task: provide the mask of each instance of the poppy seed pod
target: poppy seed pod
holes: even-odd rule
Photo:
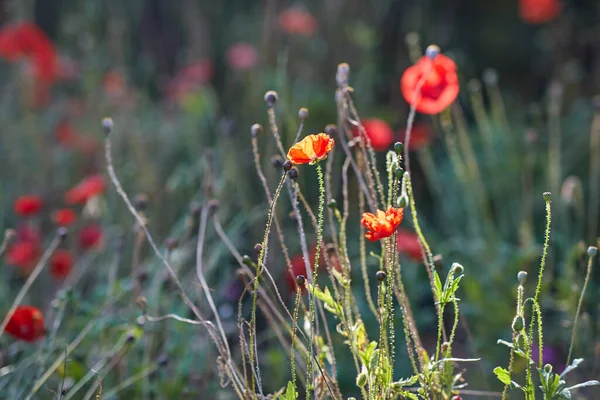
[[[300,120],[303,121],[307,119],[309,115],[309,110],[306,108],[300,108],[298,114]]]
[[[262,244],[258,243],[256,245],[255,243],[254,249],[257,255],[261,253],[263,248]]]
[[[274,168],[278,169],[282,168],[283,164],[283,160],[281,157],[281,156],[276,155],[271,158],[271,161]]]
[[[288,171],[288,175],[292,180],[296,180],[298,176],[298,170],[297,168],[293,168]]]
[[[521,286],[525,284],[528,274],[524,271],[520,271],[517,276],[518,281]]]
[[[550,202],[551,198],[551,192],[544,192],[543,195],[544,199],[546,202]]]
[[[160,367],[163,367],[167,365],[169,360],[167,356],[163,354],[158,357],[157,362]]]
[[[598,252],[598,248],[594,246],[589,246],[587,250],[587,253],[589,257],[594,257],[596,256]]]
[[[433,59],[438,55],[440,54],[441,50],[439,46],[435,45],[431,45],[429,46],[428,46],[425,52],[425,55],[431,59]]]
[[[285,172],[287,172],[291,170],[292,166],[292,162],[290,160],[286,160],[283,164],[282,167]]]
[[[263,132],[263,128],[261,124],[256,123],[251,126],[251,134],[254,138]]]
[[[134,202],[136,210],[140,211],[144,211],[147,207],[148,205],[149,199],[147,195],[142,193],[135,196]]]
[[[403,153],[404,147],[403,143],[400,142],[396,142],[393,147],[394,147],[394,151],[399,155]]]
[[[242,258],[242,263],[246,265],[250,266],[252,265],[252,261],[250,257],[247,255],[243,255]]]
[[[305,285],[306,281],[304,275],[297,275],[295,281],[296,279],[296,283],[299,287],[303,287]]]
[[[383,282],[386,278],[387,276],[385,272],[383,271],[377,271],[376,275],[376,279],[380,282]]]
[[[68,234],[68,229],[65,227],[59,227],[57,230],[57,234],[58,238],[62,241],[65,240]]]
[[[270,90],[266,92],[264,96],[264,100],[266,103],[268,107],[273,107],[277,101],[278,100],[278,96],[277,92],[273,91],[274,90]]]
[[[105,135],[107,135],[108,136],[111,132],[114,126],[112,118],[107,118],[109,117],[102,119],[102,125]]]
[[[331,199],[328,203],[328,207],[331,209],[336,209],[337,207],[337,201],[335,199]]]
[[[331,136],[333,136],[336,134],[337,130],[337,126],[334,124],[329,124],[325,126],[324,131],[327,134]]]

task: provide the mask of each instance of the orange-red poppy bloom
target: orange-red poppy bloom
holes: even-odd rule
[[[404,229],[398,229],[396,234],[397,236],[397,249],[399,253],[405,254],[411,259],[415,261],[420,261],[422,252],[421,253],[421,248],[417,234],[411,231]]]
[[[442,111],[454,102],[459,92],[459,83],[456,71],[456,65],[454,61],[448,57],[442,54],[438,54],[439,50],[433,46],[428,47],[428,54],[420,58],[416,64],[406,69],[401,79],[401,90],[406,101],[411,105],[415,102],[416,111],[427,114],[436,114]]]
[[[334,141],[330,136],[324,133],[320,133],[316,135],[312,134],[307,136],[299,142],[292,146],[288,151],[287,158],[295,164],[314,164],[326,158],[328,153],[333,149]]]
[[[434,133],[429,125],[419,123],[414,125],[411,130],[410,141],[408,146],[409,150],[414,151],[418,150],[429,145],[433,141],[434,137]],[[400,136],[400,141],[406,144],[406,131],[403,131]]]
[[[23,216],[32,216],[38,214],[42,208],[43,202],[40,196],[34,195],[24,195],[17,198],[14,203],[14,211],[16,215]]]
[[[53,254],[50,260],[49,272],[51,276],[55,279],[62,279],[66,278],[72,269],[73,263],[73,258],[71,254],[68,250],[62,249],[57,249]]]
[[[45,332],[43,315],[38,308],[31,306],[24,305],[16,308],[10,317],[5,329],[5,332],[18,339],[27,342],[34,342],[44,336]]]
[[[79,245],[82,249],[87,250],[91,249],[96,248],[102,245],[103,241],[103,232],[100,226],[96,224],[90,224],[81,229],[79,236]]]
[[[561,4],[559,0],[519,0],[519,14],[522,20],[531,24],[539,24],[551,21],[553,19],[559,15],[562,9]]]
[[[10,246],[7,251],[6,260],[8,264],[21,268],[23,272],[28,273],[34,268],[41,255],[41,251],[40,244],[34,241],[18,240]]]
[[[389,149],[394,139],[394,134],[388,123],[380,119],[369,119],[362,121],[362,125],[370,141],[371,145],[375,151],[385,151]],[[358,128],[355,134],[358,135]]]
[[[390,206],[387,211],[377,210],[376,215],[369,213],[364,213],[361,220],[361,223],[367,230],[365,237],[372,242],[391,236],[401,223],[403,216],[403,208],[394,208]]]
[[[87,202],[91,198],[101,194],[104,192],[106,185],[104,177],[99,174],[95,175],[92,175],[82,180],[74,187],[65,193],[65,202],[68,204],[82,204]]]
[[[255,67],[258,63],[258,53],[254,46],[248,43],[241,42],[233,45],[226,50],[226,59],[229,66],[235,70],[249,70]]]
[[[52,215],[52,219],[55,224],[59,226],[70,226],[76,221],[77,217],[76,213],[72,210],[68,208],[62,208],[64,209],[59,209],[55,211]]]
[[[289,34],[303,36],[311,36],[316,32],[318,25],[317,19],[313,15],[299,7],[291,7],[279,13],[278,21],[280,29]]]

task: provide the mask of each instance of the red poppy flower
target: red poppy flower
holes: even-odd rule
[[[62,279],[66,278],[72,269],[73,263],[73,258],[71,254],[68,250],[62,249],[57,249],[53,254],[50,260],[50,264],[49,271],[50,275],[55,279]]]
[[[405,229],[398,229],[396,234],[397,236],[397,249],[399,253],[405,254],[410,258],[415,261],[421,261],[421,248],[418,237],[415,233]]]
[[[228,64],[232,69],[237,70],[248,70],[253,68],[257,65],[258,61],[258,54],[254,46],[248,43],[237,43],[228,48],[226,54],[226,59]]]
[[[364,213],[361,220],[361,224],[368,230],[365,236],[367,239],[373,242],[385,238],[390,237],[401,223],[403,216],[403,209],[401,208],[396,209],[390,206],[387,211],[377,210],[377,214],[375,215],[371,213]]]
[[[65,193],[65,202],[68,204],[83,204],[93,197],[101,194],[104,192],[106,185],[104,177],[99,174],[95,175],[92,175],[84,179],[71,189]]]
[[[410,151],[415,151],[428,145],[429,145],[434,138],[434,135],[429,125],[423,124],[415,124],[412,128],[410,137],[409,148]],[[406,131],[403,131],[400,136],[401,142],[405,143],[406,137]]]
[[[87,250],[91,249],[96,248],[102,245],[103,241],[103,232],[100,226],[96,224],[90,224],[83,228],[82,229],[79,234],[79,245],[82,249]]]
[[[394,139],[394,134],[387,122],[379,119],[370,119],[362,121],[362,125],[366,132],[366,133],[370,140],[372,146],[375,151],[385,151],[389,149]],[[355,130],[355,135],[359,135],[358,129]]]
[[[32,241],[18,240],[8,248],[6,258],[8,264],[21,268],[26,273],[32,270],[35,266],[41,255],[41,249],[39,243]]]
[[[307,136],[302,140],[291,147],[288,152],[287,157],[290,160],[295,164],[314,164],[326,158],[328,153],[333,149],[334,141],[330,136],[324,133],[320,133],[317,135],[312,134]]]
[[[519,0],[519,14],[522,20],[531,24],[539,24],[549,22],[560,14],[562,7],[559,0]]]
[[[317,19],[313,15],[299,7],[291,7],[279,13],[278,22],[281,30],[289,34],[304,36],[311,36],[316,32],[318,25]]]
[[[10,317],[5,329],[5,332],[18,339],[27,342],[34,342],[44,336],[45,332],[43,315],[37,307],[23,305],[16,308]]]
[[[73,210],[66,208],[55,210],[52,216],[53,221],[56,225],[61,226],[68,226],[73,224],[77,220],[77,216]]]
[[[404,97],[408,103],[412,105],[416,98],[416,111],[427,114],[436,114],[442,111],[450,105],[456,98],[459,92],[459,84],[454,61],[446,56],[439,53],[439,49],[435,46],[430,46],[427,50],[427,54],[419,59],[416,64],[408,68],[404,73],[401,79],[401,89]]]
[[[34,195],[24,195],[17,198],[14,203],[14,211],[17,215],[26,217],[27,216],[32,216],[38,214],[42,208],[43,202],[40,196]]]

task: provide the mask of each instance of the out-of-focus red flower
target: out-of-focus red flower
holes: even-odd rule
[[[51,276],[55,279],[63,279],[67,277],[72,270],[73,262],[73,258],[71,254],[68,250],[62,249],[57,249],[52,256],[50,260],[50,265],[49,272]]]
[[[41,253],[40,244],[34,241],[18,240],[15,243],[11,244],[7,251],[6,259],[8,264],[18,267],[26,273],[30,272],[35,266],[40,257]]]
[[[253,68],[257,65],[258,61],[258,54],[254,46],[248,43],[240,42],[229,47],[226,52],[226,59],[228,64],[232,69],[237,70],[248,70]]]
[[[58,143],[66,148],[70,148],[74,146],[77,141],[78,137],[77,133],[69,122],[63,119],[55,128],[55,136]]]
[[[368,120],[361,121],[364,128],[374,150],[377,151],[384,151],[388,150],[393,141],[394,134],[388,123],[380,119],[366,119]],[[358,129],[355,129],[355,135],[359,134]]]
[[[288,34],[304,36],[310,36],[314,34],[318,27],[317,19],[310,13],[299,7],[291,7],[279,13],[278,21],[280,29]]]
[[[371,213],[364,213],[360,222],[367,230],[365,237],[372,242],[392,236],[392,235],[402,221],[403,215],[403,208],[394,208],[390,205],[387,210],[388,211],[377,210],[376,215]]]
[[[559,0],[519,0],[519,14],[521,19],[526,22],[532,24],[539,24],[551,21],[559,15],[562,9],[561,4]]]
[[[416,98],[416,111],[427,114],[435,114],[439,113],[448,107],[456,98],[459,92],[459,85],[455,62],[448,57],[439,53],[437,46],[430,46],[427,50],[427,54],[419,59],[416,64],[406,69],[401,79],[401,89],[404,97],[407,102],[412,105]]]
[[[205,59],[200,59],[189,64],[180,70],[168,83],[166,87],[166,93],[171,100],[180,101],[184,99],[188,95],[198,89],[201,85],[209,82],[213,74],[213,70],[212,61]]]
[[[295,292],[297,286],[296,281],[296,277],[300,275],[306,276],[306,269],[303,255],[300,254],[293,257],[290,261],[292,271],[286,271],[285,278],[288,288],[291,292]],[[309,264],[312,271],[314,271],[314,264],[316,256],[316,243],[311,248],[309,254]],[[334,255],[330,255],[331,262],[334,269],[341,272],[342,267],[340,262]],[[319,274],[326,270],[326,263],[322,253],[319,259]]]
[[[17,215],[26,217],[35,215],[39,213],[43,206],[43,202],[40,196],[34,195],[24,195],[17,198],[14,203],[14,211]]]
[[[397,249],[399,253],[405,254],[410,258],[415,261],[421,261],[421,248],[418,237],[414,232],[404,229],[398,229],[396,233],[397,239]]]
[[[65,193],[65,202],[68,204],[82,204],[87,202],[92,197],[102,194],[105,190],[106,184],[104,177],[99,174],[89,176],[81,181],[74,187]]]
[[[121,72],[115,71],[108,71],[104,76],[102,84],[104,90],[106,94],[112,97],[118,97],[122,96],[126,93],[127,87],[127,82],[125,76]]]
[[[33,306],[21,305],[23,306],[18,306],[10,317],[5,329],[5,332],[18,339],[27,342],[34,342],[44,336],[45,332],[43,315],[39,309]]]
[[[434,134],[432,131],[430,126],[425,124],[415,124],[412,128],[410,137],[410,141],[408,147],[410,151],[415,151],[426,146],[430,144],[434,138]],[[406,131],[403,131],[400,136],[400,141],[406,145]]]
[[[66,227],[72,225],[76,221],[77,217],[76,213],[72,210],[68,208],[62,208],[64,209],[59,209],[55,211],[52,215],[53,222],[57,225]]]
[[[90,224],[81,229],[79,233],[79,245],[82,249],[87,250],[96,248],[100,247],[103,243],[103,233],[102,229],[99,225],[95,224]]]
[[[326,158],[328,153],[332,150],[335,142],[330,136],[324,133],[319,133],[318,135],[312,134],[305,137],[290,148],[288,152],[287,157],[293,164],[314,164]]]

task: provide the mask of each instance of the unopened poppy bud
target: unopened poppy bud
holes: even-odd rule
[[[111,132],[113,128],[113,122],[112,118],[109,118],[107,117],[102,120],[102,125],[105,135],[107,135],[108,136]]]
[[[594,246],[589,246],[587,250],[587,253],[589,257],[594,257],[596,256],[598,252],[598,248]]]
[[[433,60],[438,55],[441,53],[441,50],[439,46],[435,45],[431,45],[429,46],[428,46],[425,52],[425,55],[429,58]]]
[[[261,253],[263,249],[263,248],[262,244],[258,243],[256,245],[255,243],[254,249],[257,255]]]
[[[309,111],[308,109],[303,107],[299,109],[298,116],[301,121],[305,121],[308,117],[309,115]]]
[[[250,257],[247,255],[243,255],[242,258],[242,263],[246,265],[250,266],[252,265],[252,261]]]
[[[527,341],[526,336],[524,333],[520,333],[518,336],[517,334],[516,343],[517,348],[521,349],[525,349],[527,346]]]
[[[406,207],[408,203],[408,199],[406,195],[403,195],[398,198],[397,203],[398,208],[404,208]]]
[[[283,161],[281,157],[277,155],[276,155],[271,158],[272,165],[277,169],[278,169],[282,168],[283,164]]]
[[[191,215],[192,216],[196,218],[199,217],[202,209],[202,205],[198,202],[197,201],[193,201],[190,205],[189,211]]]
[[[486,84],[496,84],[498,81],[498,73],[495,69],[491,68],[487,68],[489,69],[484,70],[482,75],[483,79]]]
[[[551,364],[546,364],[544,367],[544,371],[549,374],[550,373],[552,372],[553,368]]]
[[[383,271],[377,271],[376,276],[376,278],[379,282],[383,282],[386,278],[386,273]]]
[[[292,180],[296,180],[298,176],[298,170],[297,168],[293,168],[288,171],[288,175]]]
[[[135,196],[134,202],[136,210],[141,211],[145,210],[147,207],[149,199],[147,195],[142,193]]]
[[[437,269],[442,269],[443,267],[443,256],[440,254],[435,254],[432,259],[434,264],[434,267]]]
[[[57,235],[60,240],[63,241],[65,240],[68,234],[68,229],[65,227],[59,227],[57,230]]]
[[[404,173],[404,170],[401,168],[396,168],[394,172],[395,175],[397,179],[401,179]]]
[[[399,155],[403,153],[404,147],[403,143],[399,142],[396,142],[393,147],[395,152]]]
[[[136,303],[139,308],[143,311],[145,312],[147,308],[147,301],[146,297],[142,296],[140,296],[136,299]]]
[[[511,326],[514,332],[521,332],[524,328],[524,321],[522,317],[523,316],[516,316],[513,321]]]
[[[335,199],[331,199],[328,204],[328,207],[331,209],[336,209],[337,207],[337,201]]]
[[[521,286],[525,284],[528,275],[527,272],[523,271],[519,271],[517,277],[518,281]]]
[[[551,200],[551,192],[544,192],[543,195],[545,201],[548,202]]]
[[[160,355],[157,360],[157,364],[161,367],[163,367],[167,365],[169,361],[168,356],[164,355]]]
[[[457,263],[453,263],[452,267],[452,271],[457,274],[461,274],[464,272],[464,268],[461,264]]]
[[[274,90],[270,90],[266,92],[264,96],[264,100],[266,103],[268,107],[273,107],[277,101],[278,100],[278,96],[277,92],[273,91]]]
[[[292,162],[290,160],[286,160],[283,164],[282,167],[285,172],[288,172],[292,167]]]
[[[251,134],[254,138],[263,132],[263,128],[261,124],[256,123],[251,126]]]
[[[356,385],[361,388],[364,387],[367,381],[367,374],[363,372],[362,372],[356,376]]]
[[[337,130],[337,126],[334,124],[327,124],[324,129],[325,133],[329,135],[329,136],[333,136],[336,134]]]
[[[165,243],[167,248],[167,249],[171,251],[178,247],[178,242],[176,239],[172,238],[168,238]]]
[[[305,275],[297,275],[295,281],[296,279],[296,283],[299,287],[303,287],[305,284],[306,280],[304,276]]]

